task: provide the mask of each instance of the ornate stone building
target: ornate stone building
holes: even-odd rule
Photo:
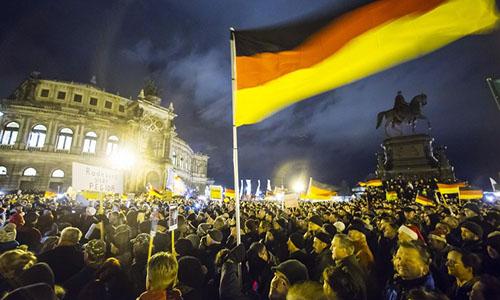
[[[173,122],[176,115],[172,104],[167,108],[160,106],[161,101],[156,90],[148,85],[134,101],[108,92],[94,85],[41,79],[38,74],[33,73],[30,78],[22,83],[10,97],[0,100],[0,190],[10,190],[65,191],[72,183],[72,163],[75,162],[107,168],[122,169],[124,176],[124,192],[142,192],[148,183],[159,189],[166,186],[168,170],[173,169],[176,175],[182,179],[187,186],[203,192],[207,183],[207,168],[208,156],[193,151],[187,143],[177,136]],[[133,154],[128,156],[119,155],[124,149]]]

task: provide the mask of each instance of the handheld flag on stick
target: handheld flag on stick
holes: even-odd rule
[[[383,185],[382,180],[378,179],[373,179],[371,180],[370,180],[366,182],[366,186],[371,187],[379,187]]]
[[[449,184],[437,183],[438,191],[442,194],[440,195],[451,194],[458,194],[459,192],[460,184]]]
[[[459,199],[462,200],[479,200],[483,198],[483,191],[480,189],[475,189],[471,187],[467,188],[460,188],[459,191]]]
[[[308,188],[306,193],[305,198],[309,199],[324,200],[328,200],[332,199],[332,197],[337,195],[336,188],[333,186],[319,182],[315,180],[310,177]]]
[[[434,201],[421,195],[417,195],[415,201],[415,202],[420,204],[424,206],[435,206],[435,205]]]
[[[340,15],[336,13],[328,13],[318,18],[272,28],[238,31],[234,32],[237,82],[235,91],[237,102],[233,117],[235,126],[257,123],[290,105],[310,97],[347,84],[412,59],[427,54],[467,35],[482,33],[494,28],[498,20],[494,0],[377,0]]]

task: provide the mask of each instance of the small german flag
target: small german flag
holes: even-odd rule
[[[383,185],[382,180],[378,179],[373,179],[371,180],[370,180],[366,182],[366,186],[371,187],[379,187]]]
[[[50,191],[45,191],[44,196],[44,198],[52,198],[57,196],[58,195],[54,192]]]
[[[498,17],[494,0],[377,0],[340,14],[336,11],[326,13],[319,17],[291,24],[264,29],[235,31],[231,36],[235,43],[236,89],[236,97],[234,121],[236,126],[257,123],[276,112],[294,103],[352,82],[436,50],[467,35],[482,33],[495,27]]]
[[[387,191],[386,194],[386,200],[389,201],[394,201],[398,199],[398,195],[396,191]]]
[[[417,195],[415,201],[415,202],[420,204],[424,206],[434,206],[436,205],[433,200],[432,200],[421,195]]]
[[[235,190],[233,189],[225,188],[225,192],[224,193],[225,197],[231,198],[235,198]]]
[[[462,200],[479,200],[483,198],[483,191],[480,189],[469,187],[467,188],[460,188],[459,191],[459,199]]]
[[[457,183],[452,184],[448,184],[438,183],[437,182],[438,190],[442,195],[449,194],[457,194],[459,193],[459,189],[462,184]]]

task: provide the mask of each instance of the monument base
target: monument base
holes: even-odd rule
[[[439,180],[455,180],[453,168],[449,163],[444,152],[444,146],[433,150],[433,145],[434,139],[426,134],[417,134],[405,136],[387,138],[382,144],[383,152],[378,154],[378,162],[376,174],[379,178],[386,180],[396,178],[406,178],[410,179],[417,178],[436,178]]]

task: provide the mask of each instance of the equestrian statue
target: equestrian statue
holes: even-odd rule
[[[427,104],[427,96],[423,93],[416,96],[408,103],[407,103],[400,90],[395,99],[394,106],[392,109],[378,113],[377,118],[377,123],[376,128],[378,129],[385,118],[385,132],[387,136],[391,136],[388,131],[389,128],[399,133],[399,135],[403,135],[403,126],[410,126],[412,129],[412,133],[415,133],[417,120],[427,120],[428,130],[430,130],[431,126],[429,120],[422,113],[422,107]]]

